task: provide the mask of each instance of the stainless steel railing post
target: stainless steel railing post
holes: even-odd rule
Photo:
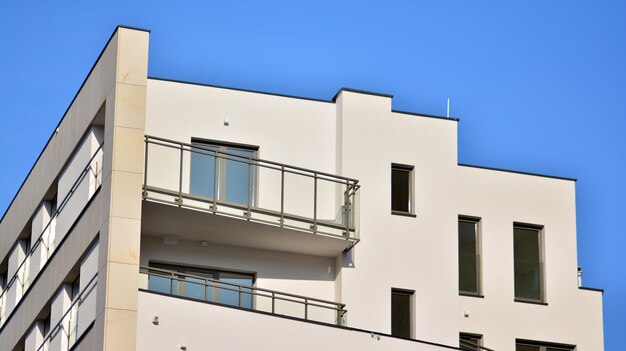
[[[180,145],[180,154],[179,183],[179,189],[177,202],[180,208],[181,204],[182,206],[183,201],[182,192],[183,172],[183,160],[184,152],[183,145]]]

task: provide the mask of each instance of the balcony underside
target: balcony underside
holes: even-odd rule
[[[274,225],[265,224],[208,212],[180,207],[174,205],[144,200],[142,208],[142,233],[150,235],[161,236],[174,235],[181,239],[203,241],[216,244],[295,253],[328,257],[333,257],[338,255],[355,244],[356,239],[322,235],[304,231],[294,230]]]

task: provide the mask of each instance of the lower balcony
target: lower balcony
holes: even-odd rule
[[[147,136],[145,140],[145,165],[143,193],[142,233],[155,236],[177,235],[186,240],[205,241],[218,244],[333,257],[349,249],[359,241],[359,187],[358,180],[257,158],[254,151],[203,143],[185,143],[154,137]]]
[[[211,273],[203,273],[189,274],[178,270],[164,269],[142,266],[140,270],[140,289],[168,296],[174,296],[226,306],[255,311],[309,321],[342,326],[346,325],[347,311],[344,304],[335,302],[257,287],[253,286],[253,278],[242,274],[228,273],[217,276]]]

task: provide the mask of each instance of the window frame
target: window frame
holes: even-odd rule
[[[406,337],[393,334],[393,326],[394,322],[393,315],[393,303],[394,295],[398,295],[409,296],[409,339],[413,339],[415,335],[415,329],[414,331],[415,321],[415,292],[414,290],[399,288],[391,288],[391,297],[390,301],[391,303],[390,314],[391,320],[390,331],[390,335],[401,338],[406,338]]]
[[[391,194],[390,198],[391,202],[391,214],[403,216],[416,217],[415,213],[414,194],[414,166],[410,165],[395,163],[391,163]],[[393,207],[393,171],[400,171],[407,172],[409,180],[408,185],[408,211],[394,210]]]
[[[547,305],[546,292],[546,284],[545,253],[544,225],[540,225],[521,222],[513,222],[513,269],[514,301],[516,302]],[[516,296],[515,260],[515,229],[532,230],[537,231],[538,236],[537,245],[538,243],[539,268],[540,280],[539,278],[540,288],[540,299],[535,299],[520,297]]]
[[[481,334],[463,332],[459,332],[459,349],[464,350],[474,350],[472,349],[464,348],[461,344],[461,340],[465,339],[463,338],[470,339],[476,339],[479,341],[476,345],[480,347],[483,346],[483,335]],[[471,340],[468,342],[473,343]]]
[[[470,222],[475,224],[476,231],[475,232],[475,244],[476,266],[476,282],[477,292],[466,291],[462,291],[459,283],[459,295],[463,296],[478,297],[484,297],[483,292],[482,265],[482,219],[478,217],[463,215],[458,215],[458,222]],[[459,269],[458,273],[460,282],[460,257],[459,260]],[[459,250],[458,254],[460,255],[460,245],[458,248]],[[460,235],[460,231],[459,233],[456,235]]]
[[[188,274],[193,275],[195,271],[199,277],[202,274],[213,274],[215,280],[220,281],[220,274],[228,274],[228,273],[248,276],[252,277],[251,291],[256,288],[257,280],[257,273],[248,271],[228,269],[213,267],[202,266],[156,261],[149,260],[148,267],[151,268],[162,269],[174,271],[182,275]],[[177,281],[177,291],[181,297],[185,292],[185,281]],[[251,309],[256,309],[256,295],[251,293]],[[219,297],[219,293],[215,295],[213,301],[204,300],[207,302],[214,303],[221,303],[214,300]]]
[[[544,342],[532,340],[522,339],[516,339],[515,342],[516,350],[518,345],[525,346],[537,347],[540,349],[537,351],[547,351],[548,348],[559,349],[563,351],[575,351],[576,347],[575,345],[559,343],[548,342]]]
[[[189,167],[190,171],[189,178],[189,193],[193,196],[198,196],[210,199],[216,198],[217,202],[230,202],[241,205],[248,205],[226,200],[228,195],[226,191],[227,183],[227,164],[228,160],[224,158],[219,158],[217,165],[218,169],[216,182],[217,186],[215,190],[217,194],[213,193],[213,197],[207,197],[203,195],[193,194],[191,190],[193,182],[192,162],[193,150],[189,160]],[[216,147],[218,152],[224,152],[229,153],[228,149],[237,149],[247,151],[252,151],[253,155],[252,159],[258,159],[260,147],[255,145],[200,138],[192,137],[190,142],[192,151],[194,148],[201,149],[204,147]],[[254,164],[251,169],[253,173],[252,180],[252,197],[249,204],[253,207],[258,203],[258,179],[259,175],[258,168]],[[244,155],[240,158],[246,158]]]

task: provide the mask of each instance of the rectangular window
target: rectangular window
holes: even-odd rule
[[[239,285],[253,287],[255,279],[253,274],[208,269],[178,266],[163,264],[151,263],[150,267],[173,271],[180,273],[174,280],[165,272],[161,273],[154,270],[155,275],[149,275],[148,288],[149,290],[192,298],[202,300],[247,308],[252,308],[252,289],[241,288],[241,305],[240,300]]]
[[[392,164],[391,185],[391,205],[392,213],[403,214],[413,214],[413,166],[396,164]]]
[[[413,296],[414,292],[412,291],[401,289],[392,289],[391,314],[392,325],[391,328],[391,334],[398,337],[411,338],[412,336],[412,326]]]
[[[460,333],[460,350],[473,351],[481,350],[482,342],[482,335],[467,333]]]
[[[256,158],[258,147],[207,141],[197,141],[192,139],[190,186],[190,194],[213,199],[216,194],[218,201],[242,205],[247,205],[248,201],[254,206],[255,184],[255,168],[251,159]]]
[[[516,224],[514,226],[514,272],[515,294],[515,299],[543,302],[543,254],[541,228],[542,227]]]
[[[479,219],[464,217],[459,217],[458,224],[459,270],[459,292],[477,295],[480,295],[480,261],[479,238]]]
[[[541,342],[525,340],[516,340],[516,351],[572,351],[576,349],[576,347],[572,345],[559,344],[555,343]]]

